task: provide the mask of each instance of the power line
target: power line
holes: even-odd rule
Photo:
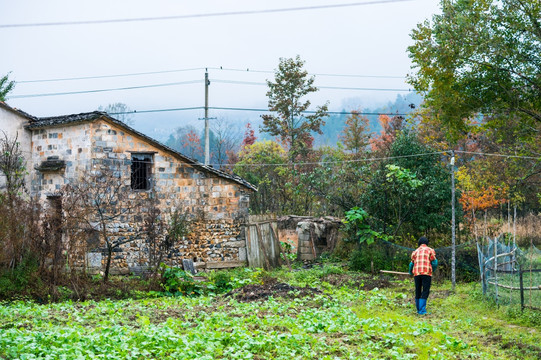
[[[81,80],[96,79],[107,78],[122,77],[137,76],[146,75],[159,74],[179,72],[183,72],[200,70],[204,70],[206,68],[201,67],[197,68],[192,68],[180,69],[157,71],[145,72],[118,74],[107,75],[87,76],[67,78],[46,79],[30,80],[16,81],[17,84],[29,83],[50,82],[66,81]]]
[[[274,74],[276,71],[268,70],[258,70],[233,68],[213,67],[197,67],[195,68],[176,69],[156,71],[142,72],[118,74],[73,77],[59,78],[45,79],[27,80],[15,81],[19,84],[49,82],[72,81],[77,80],[84,80],[122,77],[139,76],[161,74],[181,72],[196,71],[207,69],[225,71],[260,73]],[[406,78],[402,76],[372,75],[351,74],[311,73],[309,75],[334,77],[359,78],[375,78],[398,79],[402,79]]]
[[[499,154],[495,153],[491,153],[475,152],[467,151],[455,150],[455,153],[459,153],[477,155],[489,156],[496,157],[509,158],[513,158],[528,159],[541,161],[541,156],[537,157],[526,156],[516,155]]]
[[[197,110],[201,110],[205,108],[202,106],[195,107],[174,108],[164,109],[140,110],[136,110],[127,112],[121,112],[109,113],[109,115],[122,115],[133,114],[150,113],[169,112],[178,111]],[[349,115],[353,113],[361,115],[382,115],[401,116],[405,116],[410,115],[405,113],[393,113],[371,112],[361,112],[353,110],[354,111],[327,111],[328,114],[335,115]],[[264,112],[270,112],[270,109],[254,108],[226,107],[208,107],[208,109],[216,110],[237,111]],[[307,110],[302,113],[315,113],[318,111]]]
[[[200,83],[203,82],[200,80],[190,80],[192,81],[187,81],[167,83],[155,84],[136,86],[118,88],[100,89],[86,90],[80,91],[64,92],[50,93],[32,94],[28,94],[8,96],[11,98],[31,98],[35,97],[56,96],[70,95],[90,93],[94,93],[114,91],[129,90],[145,88],[160,87],[180,85]]]
[[[286,163],[282,164],[270,163],[244,164],[213,164],[211,165],[224,166],[287,166],[315,165],[339,164],[348,163],[368,162],[390,160],[402,158],[408,158],[425,156],[434,155],[445,154],[445,151],[439,151],[437,152],[433,152],[416,154],[408,155],[396,156],[373,158],[367,158],[347,160],[328,161],[310,162]]]
[[[349,87],[327,86],[316,86],[320,89],[343,90],[367,91],[390,91],[407,92],[412,91],[408,89],[400,89],[378,88],[367,88]],[[247,85],[258,85],[256,86],[262,85],[267,86],[267,83],[255,82],[243,81],[231,80],[211,79],[212,82],[232,84]]]
[[[379,75],[372,75],[350,74],[324,73],[309,73],[309,75],[321,76],[334,77],[342,77],[365,78],[378,78],[399,79],[404,79],[404,76]],[[216,70],[242,72],[264,73],[273,74],[275,73],[275,71],[267,70],[255,70],[248,68],[245,69],[235,68],[211,67],[207,69]]]
[[[155,17],[127,18],[120,19],[98,20],[74,21],[43,22],[39,23],[0,24],[0,28],[12,28],[35,27],[55,26],[78,25],[87,25],[100,24],[117,23],[140,22],[187,19],[194,18],[202,18],[241,15],[250,15],[270,13],[296,12],[299,11],[351,7],[382,4],[386,4],[410,1],[413,0],[374,0],[370,1],[349,3],[307,6],[286,8],[255,10],[245,10],[225,12],[194,14]]]
[[[115,91],[130,90],[146,88],[161,87],[182,85],[199,83],[203,82],[200,80],[191,80],[187,81],[153,84],[118,88],[98,89],[86,90],[65,92],[47,93],[13,95],[9,98],[27,98],[51,96],[60,96],[104,92]],[[319,86],[320,89],[344,90],[359,91],[386,91],[409,92],[412,90],[402,89],[376,88],[339,87],[337,86]],[[211,80],[212,82],[229,84],[246,85],[266,86],[266,83],[231,80],[221,80],[217,79],[215,80]]]

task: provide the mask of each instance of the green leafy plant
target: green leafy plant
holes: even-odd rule
[[[197,296],[203,294],[203,287],[195,281],[193,275],[177,267],[170,267],[162,263],[162,286],[167,296],[177,296],[181,295],[186,296]]]
[[[357,207],[354,207],[350,210],[345,212],[345,218],[343,222],[346,226],[346,231],[351,234],[353,234],[355,239],[358,239],[359,243],[365,242],[368,244],[374,243],[375,239],[382,236],[379,232],[372,230],[368,222],[369,218],[369,214],[361,208]]]
[[[281,257],[284,261],[286,257],[288,259],[291,261],[295,261],[297,259],[297,255],[294,246],[288,242],[284,241],[280,241],[280,244],[284,250],[284,253],[280,254]]]

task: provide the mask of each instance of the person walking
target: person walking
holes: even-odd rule
[[[423,236],[424,237],[419,238],[418,243],[419,247],[412,253],[409,268],[409,273],[414,276],[415,288],[415,302],[418,314],[422,315],[427,314],[426,308],[427,300],[430,290],[433,271],[437,268],[437,262],[435,250],[427,246],[429,242],[427,238]]]

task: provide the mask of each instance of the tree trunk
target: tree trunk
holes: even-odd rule
[[[110,267],[113,249],[113,247],[112,246],[108,244],[107,247],[108,254],[107,255],[107,259],[105,271],[104,276],[104,282],[105,284],[108,280]]]

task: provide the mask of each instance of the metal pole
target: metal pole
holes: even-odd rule
[[[521,311],[525,310],[524,309],[524,294],[523,277],[523,271],[521,270],[519,270],[520,288],[521,307]]]
[[[205,77],[205,109],[204,107],[205,115],[205,151],[204,164],[207,165],[210,163],[210,151],[209,128],[208,105],[208,85],[209,87],[208,72],[206,68]]]
[[[498,280],[497,273],[498,267],[497,258],[498,250],[497,252],[498,239],[496,236],[493,241],[494,247],[494,279],[495,279],[494,283],[495,289],[496,302],[498,305]]]
[[[451,201],[452,205],[452,225],[451,223],[452,231],[452,291],[455,292],[456,280],[456,239],[455,220],[456,222],[455,215],[455,176],[454,171],[455,155],[453,149],[451,152],[452,156],[451,161],[451,185],[452,197]]]

